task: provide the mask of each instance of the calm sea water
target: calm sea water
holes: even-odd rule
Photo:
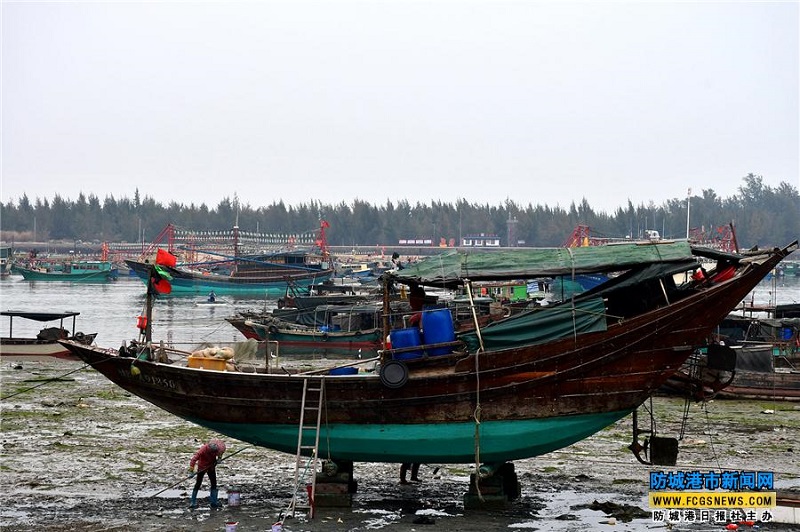
[[[137,278],[126,277],[110,283],[32,282],[13,275],[0,281],[0,309],[34,311],[76,311],[82,313],[77,319],[76,330],[87,333],[98,332],[96,344],[106,347],[115,347],[138,336],[137,317],[144,313],[145,297],[145,285]],[[225,305],[203,305],[205,298],[185,297],[156,298],[153,311],[153,339],[164,339],[177,348],[188,349],[204,343],[225,343],[244,340],[244,336],[223,319],[241,310],[259,310],[276,308],[276,299],[239,298],[226,296],[216,298]],[[14,319],[14,336],[35,335],[43,325],[28,320]],[[8,336],[9,329],[8,317],[0,320],[1,336]],[[71,318],[69,324],[64,327],[71,328]]]
[[[138,278],[122,278],[113,283],[95,284],[60,282],[29,282],[18,275],[0,280],[0,309],[34,311],[80,311],[76,329],[83,332],[98,332],[97,345],[115,347],[138,336],[137,317],[144,312],[145,286]],[[175,347],[187,350],[204,343],[226,343],[244,340],[243,336],[223,319],[241,310],[259,310],[276,308],[276,299],[239,298],[230,297],[218,298],[227,304],[223,306],[202,305],[203,298],[184,297],[158,298],[154,306],[154,339],[163,338]],[[762,281],[746,300],[756,305],[800,303],[800,277],[783,277]],[[26,320],[14,320],[14,335],[35,335],[42,325]],[[0,321],[0,332],[4,337],[9,335],[9,324],[6,318]]]

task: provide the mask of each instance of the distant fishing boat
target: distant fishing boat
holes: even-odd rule
[[[106,282],[116,280],[119,274],[118,269],[110,261],[92,260],[79,260],[75,261],[66,261],[59,263],[44,263],[27,267],[17,265],[14,270],[27,280],[32,281],[58,281],[81,282]]]
[[[142,254],[139,260],[125,260],[126,265],[147,285],[149,281],[151,261],[155,252],[155,262],[170,279],[171,290],[161,296],[205,295],[212,291],[220,295],[247,295],[279,297],[285,294],[290,286],[307,291],[309,286],[328,281],[335,275],[330,260],[325,231],[330,225],[322,219],[318,229],[297,234],[254,233],[239,230],[238,224],[229,231],[195,231],[168,225]],[[167,250],[163,249],[156,244],[167,238]],[[280,251],[263,251],[279,244]],[[179,264],[177,252],[183,257]]]
[[[278,297],[285,294],[290,286],[300,289],[331,279],[334,272],[327,262],[318,260],[312,255],[303,251],[286,251],[252,256],[236,257],[226,257],[222,260],[186,265],[162,266],[171,277],[171,295],[206,295],[212,291],[220,295],[256,295]],[[152,264],[133,260],[124,261],[146,285],[148,281]]]

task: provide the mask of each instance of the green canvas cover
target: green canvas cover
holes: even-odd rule
[[[397,272],[389,274],[393,280],[406,284],[418,284],[448,288],[464,284],[464,279],[476,280],[496,280],[529,279],[541,277],[627,270],[632,267],[655,263],[678,262],[693,258],[691,246],[685,240],[676,242],[640,243],[574,248],[531,248],[493,251],[479,250],[456,250],[428,258]]]
[[[606,330],[605,306],[602,298],[598,297],[575,302],[574,307],[570,302],[550,307],[542,307],[513,316],[505,320],[491,324],[481,330],[485,350],[499,349],[527,344],[542,343],[579,334]],[[475,331],[458,335],[464,341],[470,352],[476,352],[480,346],[477,334]]]

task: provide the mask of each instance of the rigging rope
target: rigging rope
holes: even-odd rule
[[[707,407],[708,403],[703,401],[703,409],[705,416],[707,427],[706,433],[709,438],[709,444],[712,451],[713,458],[717,465],[718,470],[722,470],[716,450],[713,443],[713,436],[712,431],[707,428],[711,425],[709,415]]]
[[[44,380],[44,381],[38,384],[13,393],[5,396],[0,397],[0,400],[5,400],[38,388],[45,385],[62,379],[65,377],[82,370],[91,365],[87,363],[80,367],[71,371],[59,376]]]
[[[481,334],[480,326],[476,312],[472,291],[472,283],[466,278],[465,285],[470,303],[470,307],[473,317],[480,346],[474,357],[475,361],[476,389],[476,405],[473,416],[475,423],[475,432],[474,436],[475,448],[475,488],[480,501],[484,503],[484,499],[480,490],[480,434],[481,414],[480,391],[480,372],[479,359],[480,353],[484,351],[483,340]]]

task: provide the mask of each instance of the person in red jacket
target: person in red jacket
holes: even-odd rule
[[[190,472],[197,474],[194,488],[191,497],[191,508],[197,507],[197,495],[205,475],[207,472],[210,483],[210,494],[209,499],[212,507],[219,507],[216,477],[216,472],[215,468],[218,461],[222,456],[226,449],[225,443],[218,439],[212,439],[207,443],[202,445],[191,458],[189,468]]]

